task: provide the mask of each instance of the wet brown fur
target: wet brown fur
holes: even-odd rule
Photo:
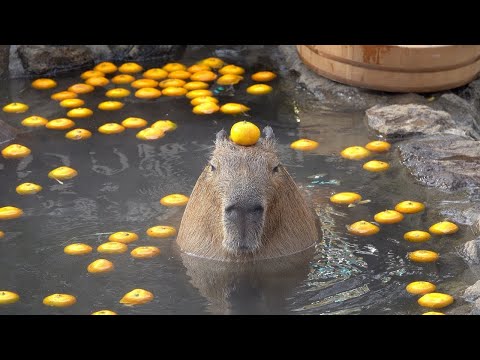
[[[211,161],[221,168],[214,171],[229,171],[231,180],[228,184],[222,183],[222,190],[226,187],[244,197],[252,196],[257,197],[266,204],[265,208],[263,228],[260,244],[253,252],[241,253],[233,253],[227,250],[223,244],[224,236],[223,211],[226,201],[224,197],[225,190],[220,191],[219,184],[215,179],[211,166],[207,165],[198,179],[184,213],[177,238],[177,242],[182,251],[195,256],[224,261],[247,261],[281,257],[302,251],[313,245],[318,238],[318,232],[315,215],[306,202],[289,173],[283,166],[279,166],[275,175],[270,175],[271,168],[275,167],[277,160],[274,139],[263,138],[254,146],[238,146],[226,138],[221,139],[217,138]]]

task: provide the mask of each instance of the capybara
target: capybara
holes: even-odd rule
[[[275,136],[270,126],[263,129],[263,135],[254,146],[240,146],[230,140],[226,131],[222,130],[216,135],[215,148],[209,162],[198,179],[184,213],[177,238],[177,242],[183,252],[200,257],[224,261],[235,261],[239,262],[282,257],[300,252],[312,246],[318,239],[317,219],[314,213],[303,197],[294,181],[277,156]]]

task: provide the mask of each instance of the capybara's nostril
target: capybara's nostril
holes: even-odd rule
[[[264,212],[264,207],[261,205],[257,205],[253,207],[250,211],[252,213],[260,215]]]

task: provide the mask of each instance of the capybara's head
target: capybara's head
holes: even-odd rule
[[[232,142],[224,129],[217,134],[214,150],[208,164],[199,178],[185,210],[177,239],[180,246],[185,252],[198,256],[222,260],[236,261],[283,256],[303,250],[314,243],[317,238],[314,215],[305,202],[293,180],[277,156],[275,139],[273,131],[270,127],[264,127],[263,136],[254,146],[241,146]]]

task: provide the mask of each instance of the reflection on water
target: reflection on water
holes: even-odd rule
[[[26,212],[22,218],[0,223],[7,236],[0,240],[0,288],[18,292],[22,298],[18,303],[0,308],[0,314],[88,314],[99,309],[110,309],[122,314],[274,313],[279,314],[419,314],[423,311],[403,288],[413,280],[435,281],[439,290],[459,298],[469,274],[455,250],[469,234],[464,227],[455,236],[433,240],[426,244],[410,244],[403,240],[403,233],[415,229],[424,229],[443,218],[438,209],[445,210],[449,202],[458,202],[454,195],[446,195],[416,185],[400,164],[395,150],[375,158],[391,162],[391,169],[385,173],[368,173],[361,168],[362,162],[341,159],[338,154],[344,147],[365,144],[370,140],[363,123],[363,114],[326,112],[306,94],[302,101],[295,102],[284,90],[301,92],[285,80],[274,83],[274,92],[266,97],[253,98],[245,95],[246,82],[219,95],[221,103],[235,100],[252,108],[248,118],[261,126],[272,125],[279,142],[279,154],[306,196],[313,204],[322,224],[322,240],[315,249],[296,258],[277,259],[274,263],[260,263],[246,267],[229,264],[219,264],[179,254],[173,239],[153,239],[144,235],[147,228],[157,225],[179,226],[183,208],[165,208],[158,203],[160,198],[171,193],[190,193],[212,148],[215,133],[243,118],[218,114],[207,116],[193,115],[187,99],[162,98],[149,102],[129,97],[123,110],[107,113],[96,110],[92,118],[76,120],[78,126],[94,132],[94,137],[81,143],[65,140],[63,131],[28,129],[15,141],[31,148],[33,156],[17,161],[0,160],[0,205],[18,206]],[[139,233],[139,240],[129,246],[156,245],[163,251],[159,257],[147,260],[133,259],[130,254],[100,255],[115,263],[115,271],[102,275],[87,274],[86,265],[101,256],[96,252],[82,256],[67,256],[62,249],[72,242],[85,242],[95,249],[115,231],[133,231]],[[409,199],[426,202],[427,212],[408,216],[399,224],[382,226],[381,233],[363,238],[347,234],[345,226],[361,219],[372,220],[375,213],[393,207],[397,202]],[[48,98],[51,93],[32,90],[28,81],[16,80],[9,83],[11,95],[1,102],[24,101],[34,110],[28,113],[3,117],[17,128],[24,117],[35,114],[51,119],[65,116],[66,111]],[[105,122],[119,122],[129,116],[142,117],[151,123],[160,119],[172,119],[179,128],[156,142],[146,143],[135,139],[136,129],[127,129],[123,134],[108,136],[98,134],[95,129]],[[126,307],[117,303],[123,295],[134,288],[144,288],[154,293],[155,299],[150,303],[136,307]],[[330,194],[340,191],[355,191],[372,202],[350,208],[329,203]],[[57,291],[77,296],[77,305],[64,309],[48,308],[42,305],[42,298]],[[407,261],[406,252],[423,248],[441,252],[439,263],[419,265]],[[75,168],[80,175],[61,184],[46,177],[50,170],[63,165]],[[288,145],[301,136],[319,141],[320,146],[311,153],[295,152]],[[36,196],[21,197],[14,192],[17,185],[26,181],[39,183],[45,188]],[[95,109],[104,98],[102,88],[82,96],[88,108]],[[79,81],[78,77],[58,78],[59,90]],[[211,54],[189,54],[185,60],[188,64]],[[463,305],[458,300],[450,309]],[[256,71],[260,64],[251,64]],[[150,68],[159,64],[144,64]]]

